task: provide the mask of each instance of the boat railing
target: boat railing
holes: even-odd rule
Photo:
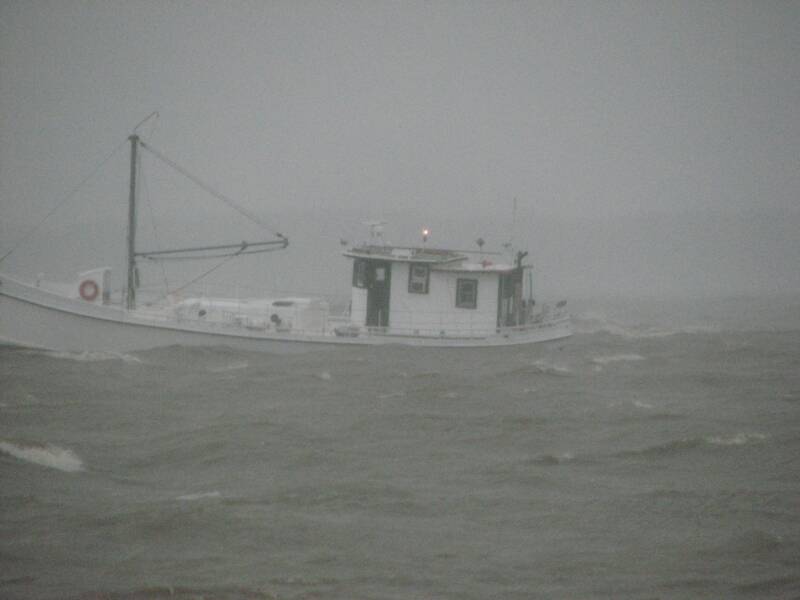
[[[206,283],[197,283],[178,290],[165,293],[162,288],[140,288],[138,294],[142,298],[138,305],[153,306],[173,305],[189,299],[200,298],[218,298],[238,303],[244,306],[247,301],[268,299],[275,300],[294,298],[306,298],[326,301],[336,311],[348,306],[349,298],[342,294],[309,291],[305,290],[271,289],[253,286]]]
[[[488,326],[484,324],[472,323],[439,327],[422,327],[368,326],[358,327],[353,330],[353,335],[377,337],[410,337],[433,338],[466,339],[480,339],[494,337],[513,337],[536,331],[540,331],[551,328],[567,326],[570,322],[569,316],[565,314],[545,319],[540,321],[508,326]]]
[[[173,297],[166,302],[147,304],[142,302],[136,312],[136,319],[162,323],[178,322],[186,326],[222,331],[242,332],[247,331],[249,335],[287,335],[294,338],[310,336],[428,338],[472,339],[496,337],[513,337],[569,323],[567,312],[558,310],[544,311],[531,316],[524,323],[500,326],[486,323],[486,316],[472,313],[456,314],[449,311],[404,311],[396,308],[391,311],[391,323],[387,326],[368,326],[354,323],[348,309],[330,312],[328,303],[297,305],[296,311],[290,306],[254,306],[246,300],[259,299],[296,298],[300,296],[263,293],[253,294],[254,288],[241,287],[238,291],[249,291],[232,298],[231,290],[219,288],[217,294],[208,285],[203,289],[186,290],[180,297]],[[201,303],[206,299],[226,297],[227,306],[207,305]],[[340,306],[344,305],[341,296],[328,295]],[[190,299],[198,300],[196,305],[184,303]]]
[[[445,322],[442,314],[442,324],[432,323],[430,312],[425,324],[402,326],[366,326],[353,323],[349,314],[331,314],[323,307],[303,307],[304,314],[284,312],[276,319],[274,309],[241,313],[234,307],[203,312],[202,305],[197,305],[197,311],[177,311],[168,307],[140,307],[133,318],[137,320],[163,324],[178,323],[182,326],[197,327],[206,330],[234,332],[245,332],[249,335],[285,335],[293,337],[337,336],[342,337],[396,337],[469,339],[496,337],[515,337],[531,332],[564,325],[570,321],[568,315],[551,315],[542,320],[507,326],[489,326],[477,319]],[[414,313],[418,318],[423,313]]]

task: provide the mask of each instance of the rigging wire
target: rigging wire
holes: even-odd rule
[[[238,212],[246,218],[260,226],[285,242],[283,248],[288,241],[286,237],[272,228],[257,216],[251,213],[226,196],[222,194],[140,139],[140,146],[147,150],[157,158],[190,180],[211,195]],[[23,235],[17,243],[0,258],[0,264],[10,256],[24,243],[54,214],[80,191],[88,181],[94,177],[118,152],[130,140],[126,138],[119,143],[97,166],[62,198],[45,216]],[[162,261],[161,268],[167,293],[164,297],[172,293],[177,293],[215,271],[237,256],[273,251],[278,248],[260,249],[248,249],[248,244],[244,243],[238,251],[229,254],[217,255],[207,255],[195,258],[202,259],[224,258],[219,263],[183,285],[170,292],[165,268]],[[156,244],[160,246],[153,208],[150,202],[149,191],[141,166],[141,161],[137,166],[137,174],[143,182],[145,197],[150,213]],[[153,117],[158,118],[157,110],[139,123],[137,128]]]
[[[7,252],[0,258],[0,264],[15,251],[25,242],[56,212],[65,204],[75,196],[80,189],[104,167],[111,159],[128,141],[126,138],[112,150],[112,152],[85,177],[62,198],[37,224],[25,233],[19,241]]]
[[[156,127],[158,120],[160,116],[158,111],[156,109],[146,117],[139,122],[132,130],[135,135],[137,130],[148,121],[153,118],[154,118],[152,126],[148,137],[152,137]]]
[[[166,293],[162,298],[181,291],[196,282],[206,277],[236,257],[249,254],[256,254],[275,250],[279,248],[261,248],[255,249],[243,241],[241,246],[235,252],[220,254],[208,254],[200,256],[182,256],[168,257],[146,256],[147,260],[155,260],[161,263],[161,267],[165,282]],[[283,243],[283,249],[288,243],[288,239],[282,234],[276,231],[256,215],[239,206],[236,202],[219,192],[168,157],[140,139],[139,145],[168,166],[191,181],[207,193],[225,204],[246,218],[280,239]],[[223,260],[183,285],[171,291],[167,279],[164,261],[173,259],[184,260],[207,260],[221,258]],[[153,228],[156,238],[156,245],[160,246],[155,222],[153,222]],[[147,200],[152,219],[154,220],[154,213],[148,196]],[[149,116],[145,121],[154,116],[159,117],[157,112]]]
[[[167,293],[160,299],[163,299],[172,294],[178,293],[191,285],[204,278],[230,261],[241,254],[241,251],[230,255],[214,266],[198,276],[181,286],[171,291],[167,290]]]
[[[139,141],[140,146],[147,150],[163,162],[194,183],[202,189],[214,197],[227,205],[249,220],[259,225],[279,238],[284,238],[286,237],[272,228],[256,215],[238,205],[236,202],[216,190],[212,187],[201,180],[172,160],[142,140]]]

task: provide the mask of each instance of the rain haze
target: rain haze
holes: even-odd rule
[[[11,600],[379,600],[594,599],[757,600],[800,597],[800,2],[794,1],[176,1],[0,1],[0,598]],[[158,250],[221,246],[228,255],[194,260],[150,260]],[[246,255],[243,241],[275,240],[276,231],[290,240],[280,252]],[[129,174],[135,173],[136,241],[128,249]],[[371,227],[385,221],[381,239]]]
[[[160,114],[139,131],[155,146],[288,236],[292,244],[284,257],[257,257],[213,275],[222,281],[244,268],[256,286],[278,284],[326,293],[347,293],[347,264],[340,256],[339,239],[357,242],[368,236],[363,220],[387,220],[386,235],[391,242],[417,243],[422,226],[432,228],[431,245],[471,247],[480,236],[495,250],[510,238],[528,249],[546,295],[710,296],[797,292],[800,288],[800,219],[798,151],[800,144],[800,9],[794,2],[356,3],[5,2],[0,9],[0,181],[3,253],[10,249],[151,112]],[[3,268],[58,277],[99,263],[123,265],[127,148],[121,149],[112,161],[9,257]],[[191,190],[180,203],[156,186],[148,190],[164,237],[181,238],[169,226],[184,223],[200,241],[241,240],[238,223],[214,218],[216,207]],[[142,212],[141,236],[152,236],[149,216]]]

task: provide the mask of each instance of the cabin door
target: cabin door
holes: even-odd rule
[[[391,278],[391,262],[370,261],[367,266],[367,305],[366,326],[371,327],[388,327],[389,321],[390,288]]]
[[[512,326],[522,324],[524,321],[521,309],[522,293],[522,270],[516,270],[509,274],[502,274],[499,279],[497,327]]]

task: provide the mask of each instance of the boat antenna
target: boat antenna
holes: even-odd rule
[[[485,240],[481,237],[480,237],[474,242],[478,245],[479,249],[479,253],[482,257],[483,253],[483,247],[485,243]]]
[[[370,228],[370,243],[381,245],[384,245],[383,235],[384,231],[384,227],[388,222],[381,220],[376,220],[374,221],[364,221],[363,223]]]
[[[515,247],[516,238],[515,234],[516,230],[517,214],[517,198],[516,195],[513,199],[512,210],[512,220],[510,230],[510,234],[511,236],[510,241],[511,251],[513,255]]]

